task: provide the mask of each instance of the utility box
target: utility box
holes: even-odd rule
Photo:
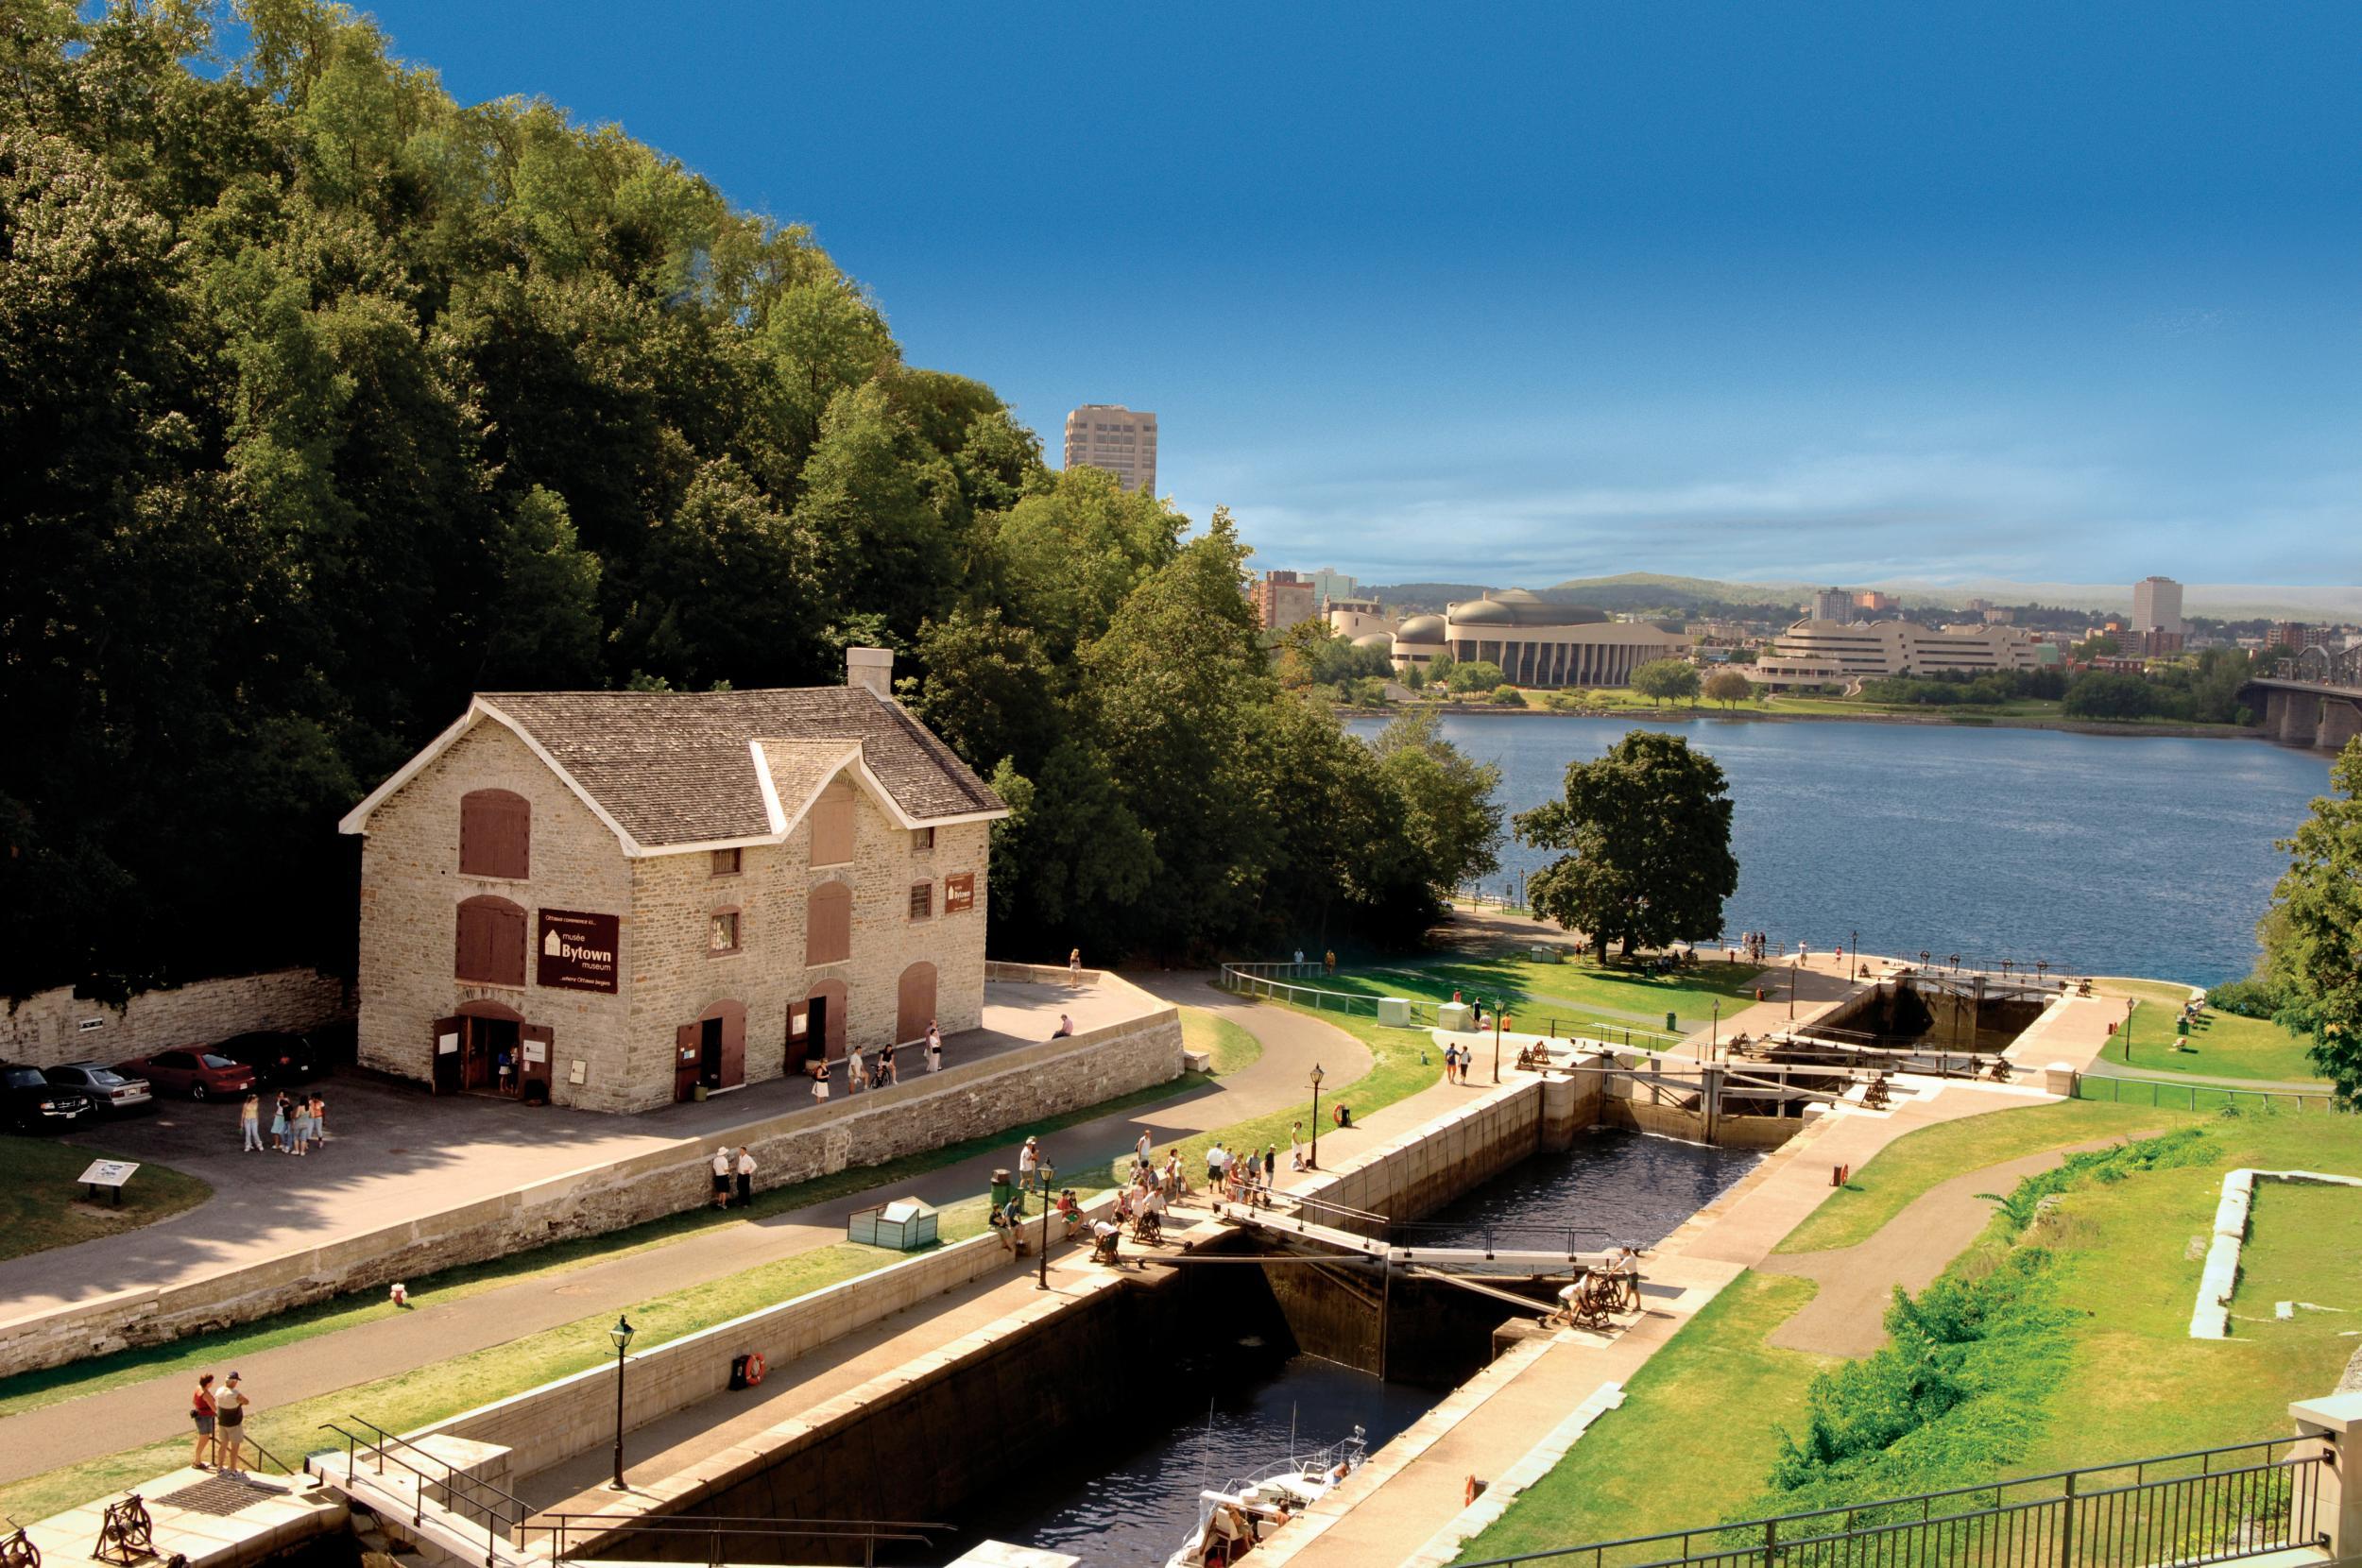
[[[1533,962],[1545,963],[1557,963],[1564,962],[1564,955],[1558,947],[1537,945],[1531,949]]]
[[[1461,1001],[1438,1005],[1438,1027],[1446,1031],[1458,1032],[1467,1031],[1472,1028],[1473,1009],[1467,1004]]]
[[[1402,1028],[1411,1026],[1411,1004],[1408,999],[1397,997],[1380,997],[1377,1005],[1377,1018],[1379,1026]]]
[[[878,1206],[855,1212],[848,1219],[848,1240],[909,1253],[933,1244],[937,1241],[938,1218],[936,1209],[917,1199],[906,1197]]]

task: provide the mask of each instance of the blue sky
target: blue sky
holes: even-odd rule
[[[1527,582],[1637,570],[1749,578],[2126,581],[2155,570],[2194,582],[2356,584],[2362,560],[2362,6],[2134,4],[997,7],[392,0],[367,9],[462,99],[537,94],[673,152],[743,205],[803,223],[878,296],[911,360],[991,382],[1055,448],[1067,407],[1104,400],[1159,412],[1162,488],[1195,517],[1229,503],[1267,566],[1336,566],[1369,578]]]

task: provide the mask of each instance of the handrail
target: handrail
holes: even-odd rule
[[[449,1461],[367,1419],[349,1412],[347,1418],[356,1422],[378,1434],[381,1440],[388,1440],[443,1467],[447,1474],[447,1481],[464,1481],[471,1487],[488,1490],[515,1507],[518,1516],[510,1521],[512,1525],[531,1511],[521,1498],[496,1484],[460,1470]]]
[[[723,1561],[721,1540],[727,1535],[863,1542],[865,1559],[873,1560],[878,1542],[932,1545],[932,1532],[949,1533],[952,1526],[940,1522],[892,1520],[828,1519],[787,1520],[745,1516],[589,1513],[553,1511],[537,1514],[520,1526],[522,1532],[542,1530],[549,1532],[551,1559],[555,1564],[570,1561],[566,1537],[571,1527],[587,1523],[604,1526],[593,1533],[625,1536],[637,1533],[706,1534],[712,1538],[710,1562],[717,1565]]]
[[[435,1484],[444,1485],[447,1494],[454,1479],[489,1486],[493,1485],[459,1472],[446,1461],[438,1460],[447,1472],[441,1480],[399,1457],[388,1453],[383,1442],[371,1443],[331,1421],[318,1423],[321,1429],[332,1431],[347,1440],[348,1489],[356,1484],[357,1450],[366,1446],[372,1451],[378,1475],[384,1475],[384,1466],[388,1459],[417,1479],[413,1489],[413,1528],[422,1527],[427,1486]],[[511,1533],[522,1528],[522,1520],[505,1520],[497,1509],[476,1502],[484,1511],[487,1535],[485,1568],[500,1568],[501,1525],[506,1524]],[[385,1436],[394,1436],[359,1417],[350,1417]],[[447,1508],[443,1510],[463,1523],[466,1516]],[[420,1450],[430,1460],[436,1457]]]
[[[244,1438],[245,1445],[252,1448],[255,1452],[282,1474],[293,1476],[300,1473],[289,1466],[253,1437]]]

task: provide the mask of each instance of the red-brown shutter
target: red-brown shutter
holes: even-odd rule
[[[850,958],[851,890],[843,883],[830,882],[814,887],[808,897],[806,966],[843,962]]]
[[[525,911],[515,903],[488,895],[465,900],[457,907],[454,976],[463,981],[522,987],[525,982],[527,939]]]
[[[505,790],[480,790],[467,793],[461,800],[460,868],[463,875],[525,879],[529,875],[530,805],[522,796]]]
[[[853,860],[855,844],[855,802],[852,785],[841,779],[828,787],[811,811],[810,863],[815,867],[847,863]]]
[[[723,1035],[722,1039],[721,1087],[735,1087],[745,1083],[745,1034],[746,1014],[744,1006],[729,1004],[722,1012]]]

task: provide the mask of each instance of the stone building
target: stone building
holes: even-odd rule
[[[989,824],[1007,809],[963,762],[887,695],[891,653],[853,648],[845,688],[735,691],[488,693],[343,819],[342,831],[366,835],[361,879],[358,1043],[361,1064],[452,1091],[522,1092],[539,1084],[557,1104],[627,1112],[805,1070],[847,1050],[920,1038],[931,1019],[948,1035],[982,1022]]]
[[[1529,687],[1621,686],[1642,662],[1686,656],[1693,641],[1685,633],[1648,622],[1613,622],[1603,611],[1587,606],[1547,602],[1527,590],[1510,589],[1448,605],[1444,616],[1415,616],[1404,621],[1392,637],[1392,658],[1398,673],[1448,653],[1458,663],[1491,662],[1500,666],[1508,682]]]

